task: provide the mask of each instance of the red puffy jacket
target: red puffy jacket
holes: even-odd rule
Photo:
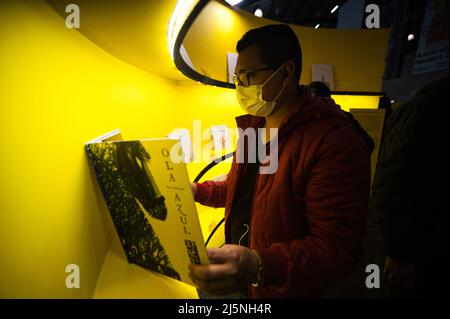
[[[250,216],[249,247],[258,251],[263,263],[262,285],[250,288],[250,298],[315,298],[323,296],[328,288],[349,273],[362,257],[362,242],[366,225],[370,187],[370,149],[352,127],[344,112],[333,101],[310,97],[305,94],[300,99],[298,104],[280,125],[278,133],[278,168],[274,174],[258,174]],[[225,207],[225,231],[237,184],[241,182],[246,163],[236,163],[237,148],[233,158],[233,163],[226,181],[197,183],[198,189],[194,200],[204,205],[215,207]],[[249,127],[257,128],[264,126],[264,118],[250,115],[236,117],[238,127],[244,130]]]

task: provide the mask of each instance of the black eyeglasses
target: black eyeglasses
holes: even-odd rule
[[[267,67],[263,68],[246,72],[234,73],[233,80],[234,84],[236,85],[249,86],[250,84],[250,78],[257,74],[259,72],[268,70],[272,70],[275,68],[271,67]]]

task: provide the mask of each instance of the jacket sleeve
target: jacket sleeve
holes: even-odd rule
[[[203,205],[217,208],[218,207],[225,207],[226,196],[227,192],[227,180],[223,181],[206,181],[202,183],[196,183],[197,187],[197,191],[195,197],[195,201]]]
[[[419,216],[424,196],[424,189],[433,186],[425,184],[427,171],[422,168],[429,168],[426,158],[432,154],[426,144],[432,144],[431,140],[426,141],[423,137],[431,130],[434,123],[423,129],[421,122],[425,122],[428,117],[428,106],[425,101],[418,100],[416,104],[405,104],[394,112],[387,121],[385,133],[372,189],[371,212],[374,216],[378,229],[380,254],[411,263],[415,257],[416,241],[414,216]],[[421,110],[420,105],[426,106],[426,110]]]
[[[288,242],[276,243],[267,248],[257,250],[263,261],[262,286],[274,285],[283,295],[295,297],[321,297],[331,285],[341,279],[353,269],[362,257],[362,242],[365,230],[370,189],[370,152],[367,146],[357,134],[349,126],[339,126],[327,134],[318,148],[313,161],[304,196],[306,217],[308,224],[308,236]]]

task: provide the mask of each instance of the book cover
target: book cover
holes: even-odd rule
[[[182,156],[174,160],[180,149],[179,140],[167,139],[152,139],[129,141],[115,140],[108,135],[108,140],[94,140],[86,144],[86,149],[123,248],[129,262],[158,273],[191,284],[188,267],[188,263],[204,264],[208,263],[206,251],[189,179]]]

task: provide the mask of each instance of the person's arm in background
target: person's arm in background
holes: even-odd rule
[[[416,214],[416,201],[420,195],[416,191],[421,187],[417,183],[421,172],[417,170],[421,161],[420,147],[414,129],[413,105],[405,105],[391,115],[386,124],[384,137],[376,172],[374,178],[372,193],[371,210],[375,217],[378,229],[380,251],[385,256],[384,271],[389,280],[400,286],[409,287],[413,286],[414,268],[415,231],[414,218]]]
[[[432,278],[436,269],[435,260],[439,260],[439,265],[444,264],[442,256],[444,251],[448,251],[448,238],[443,240],[448,234],[448,211],[443,207],[448,194],[442,185],[448,185],[448,176],[445,172],[448,168],[448,152],[441,151],[448,145],[448,77],[426,86],[412,99],[394,111],[387,121],[372,191],[371,213],[375,215],[379,233],[380,252],[386,257],[384,272],[390,281],[405,288],[412,288],[416,286],[417,274],[419,264],[431,271],[426,274],[427,278]]]

